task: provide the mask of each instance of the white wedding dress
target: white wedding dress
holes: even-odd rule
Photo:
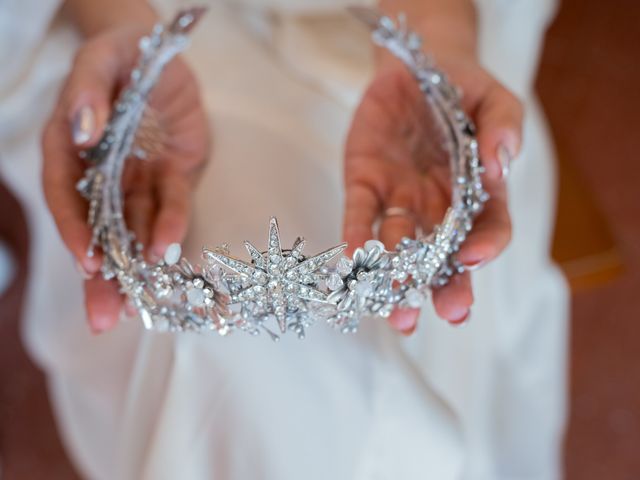
[[[26,206],[33,236],[30,287],[23,335],[32,354],[48,374],[50,394],[62,436],[79,471],[90,479],[357,480],[390,479],[546,480],[560,478],[560,451],[565,417],[567,294],[564,282],[548,257],[553,212],[554,182],[552,152],[531,87],[542,36],[554,6],[547,0],[479,0],[481,57],[487,67],[526,101],[525,148],[509,178],[514,226],[513,243],[500,259],[473,275],[476,301],[469,326],[459,330],[438,319],[429,305],[424,307],[417,333],[408,339],[396,334],[382,322],[369,322],[354,336],[344,336],[317,324],[303,342],[288,336],[275,345],[266,337],[155,334],[144,331],[138,321],[125,322],[109,334],[91,335],[84,318],[80,278],[58,236],[43,199],[39,176],[39,134],[79,40],[63,21],[46,28],[57,6],[55,1],[0,2],[0,59],[8,72],[0,81],[0,166],[4,176]],[[240,254],[243,239],[266,240],[269,216],[277,214],[285,244],[302,234],[309,239],[308,254],[340,241],[341,209],[341,153],[351,114],[370,71],[369,48],[363,33],[341,13],[342,0],[258,0],[212,4],[187,54],[198,75],[212,122],[215,147],[213,161],[200,182],[187,252],[196,261],[201,246],[227,242]]]

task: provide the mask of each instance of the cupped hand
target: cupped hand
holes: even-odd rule
[[[138,41],[149,30],[129,25],[105,31],[87,40],[78,52],[54,111],[43,132],[43,182],[46,199],[63,240],[85,276],[85,298],[88,316],[92,329],[97,332],[107,330],[116,324],[123,306],[123,299],[115,282],[104,281],[99,274],[101,259],[99,255],[90,258],[87,253],[92,233],[87,225],[87,203],[76,190],[75,186],[87,167],[78,155],[81,150],[98,143],[109,118],[114,100],[127,82],[138,56]],[[207,157],[209,149],[209,129],[195,78],[186,63],[178,57],[169,64],[150,98],[150,107],[145,115],[138,143],[149,152],[149,159],[129,161],[124,174],[123,186],[126,222],[136,235],[136,239],[146,246],[145,254],[151,259],[160,258],[170,243],[182,241],[187,231],[192,186]]]
[[[400,62],[392,61],[379,71],[366,92],[355,114],[347,141],[345,156],[345,176],[346,200],[343,233],[351,251],[374,235],[374,226],[378,225],[377,234],[389,250],[393,250],[403,236],[414,237],[417,227],[428,231],[441,220],[451,200],[450,174],[447,157],[442,147],[442,140],[416,82]],[[439,58],[439,65],[463,92],[463,107],[476,123],[480,155],[486,170],[483,181],[490,198],[480,216],[476,219],[473,230],[456,256],[470,271],[494,259],[509,244],[511,233],[505,182],[511,159],[517,155],[520,147],[523,111],[520,101],[472,59],[448,60]],[[453,276],[448,285],[433,291],[432,299],[437,314],[453,324],[460,324],[468,318],[473,301],[470,273]],[[413,309],[397,309],[389,319],[391,326],[406,334],[413,333],[419,312]],[[390,208],[395,212],[410,212],[405,215],[383,215]]]

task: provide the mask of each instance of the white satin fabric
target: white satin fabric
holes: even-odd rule
[[[500,259],[473,275],[476,301],[469,326],[457,330],[438,319],[426,304],[416,334],[406,340],[393,333],[383,322],[366,324],[356,336],[344,337],[318,324],[303,342],[288,337],[275,346],[267,338],[156,334],[143,331],[139,322],[126,322],[109,334],[91,336],[83,316],[81,282],[46,210],[40,187],[38,135],[78,41],[66,26],[55,24],[46,40],[19,69],[25,80],[0,89],[1,170],[27,207],[33,235],[32,275],[24,333],[30,351],[48,373],[50,390],[60,429],[73,460],[87,479],[226,479],[305,480],[440,479],[499,480],[559,478],[561,436],[564,422],[567,295],[563,280],[548,259],[554,192],[552,153],[530,86],[540,39],[553,5],[537,0],[480,0],[481,51],[484,64],[526,100],[529,114],[525,129],[525,150],[510,176],[514,242]],[[342,146],[354,105],[370,71],[363,36],[323,1],[287,2],[297,6],[255,1],[240,5],[212,4],[187,54],[197,72],[212,121],[215,148],[213,161],[200,182],[187,250],[192,259],[198,259],[200,246],[229,242],[238,253],[243,239],[265,240],[269,215],[278,215],[285,244],[302,234],[309,239],[309,253],[340,241]],[[33,0],[23,0],[15,19],[33,12]],[[0,19],[9,14],[0,7]]]

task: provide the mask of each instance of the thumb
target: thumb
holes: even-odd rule
[[[100,267],[101,260],[99,256],[89,257],[86,252],[92,235],[86,224],[86,204],[75,191],[75,184],[82,175],[83,167],[74,148],[86,148],[95,145],[101,137],[110,115],[112,99],[124,75],[129,69],[137,54],[134,41],[131,49],[117,48],[114,42],[100,41],[89,41],[77,54],[54,113],[43,133],[42,143],[44,160],[42,176],[45,195],[50,209],[63,239],[76,258],[79,265],[89,277],[96,273]]]
[[[486,168],[488,178],[493,180],[502,179],[508,175],[511,160],[515,158],[519,152],[521,140],[523,119],[523,107],[521,103],[514,95],[501,85],[496,83],[487,93],[479,107],[476,118],[480,155]]]
[[[97,44],[88,44],[78,52],[65,89],[64,102],[74,145],[80,148],[85,148],[93,146],[100,140],[110,116],[112,102],[121,80],[131,66],[136,54],[135,42],[127,51],[127,55],[122,56],[121,49],[111,45]]]

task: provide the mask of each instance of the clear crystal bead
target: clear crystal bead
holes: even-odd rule
[[[187,294],[187,300],[190,305],[195,306],[200,306],[204,304],[205,298],[204,292],[201,289],[195,288],[187,291],[186,296]]]
[[[333,273],[327,278],[326,283],[328,288],[332,291],[333,291],[337,290],[343,286],[343,282],[342,279],[339,274],[335,273]]]
[[[159,331],[164,332],[168,331],[170,327],[170,323],[167,318],[163,317],[156,317],[154,321],[154,328]]]
[[[378,313],[381,317],[386,318],[390,316],[393,310],[393,305],[389,304],[386,304],[380,309]]]
[[[278,255],[270,255],[269,259],[271,263],[276,264],[280,263],[280,262],[282,259],[283,258]]]
[[[353,262],[352,260],[348,258],[343,256],[338,261],[336,267],[338,273],[343,277],[348,275],[351,273],[353,266]]]
[[[356,294],[362,297],[368,297],[373,293],[374,287],[372,283],[368,281],[360,281],[355,285],[355,289]]]
[[[405,293],[405,299],[409,307],[414,308],[420,308],[422,305],[425,299],[422,293],[418,290],[414,288],[409,288]]]
[[[407,272],[406,272],[402,270],[398,270],[393,272],[393,277],[400,282],[404,282],[407,278],[408,276]]]
[[[262,271],[258,270],[254,273],[253,277],[256,283],[262,285],[268,282],[268,277],[266,273]]]

